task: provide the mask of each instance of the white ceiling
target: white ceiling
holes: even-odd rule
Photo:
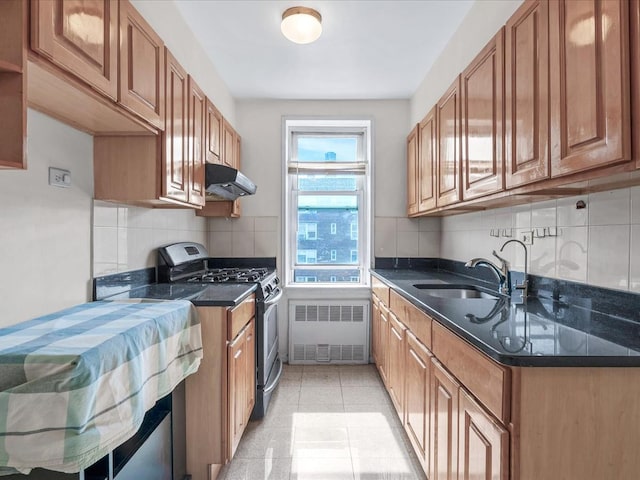
[[[320,99],[388,99],[409,98],[415,91],[442,50],[458,27],[475,0],[326,0],[304,1],[271,0],[175,0],[185,20],[209,55],[218,72],[235,98]],[[323,17],[323,34],[317,42],[306,45],[297,45],[285,39],[280,31],[281,14],[289,7],[298,5],[316,8]]]

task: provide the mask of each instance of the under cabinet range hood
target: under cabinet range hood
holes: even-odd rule
[[[238,170],[234,168],[219,164],[213,164],[207,163],[205,167],[205,188],[208,200],[229,200],[233,201],[242,196],[253,195],[257,188],[255,184]]]

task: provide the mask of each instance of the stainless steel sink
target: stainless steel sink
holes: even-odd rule
[[[499,294],[489,292],[482,288],[471,285],[442,285],[425,283],[423,284],[413,284],[415,288],[419,289],[428,296],[444,298],[451,298],[468,299],[475,298],[496,300],[500,298]]]

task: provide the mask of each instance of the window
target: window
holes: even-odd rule
[[[299,250],[297,255],[298,263],[303,264],[316,263],[317,254],[317,250],[303,250]]]
[[[298,236],[305,240],[317,240],[317,223],[300,223],[298,232]]]
[[[314,282],[321,283],[366,283],[365,269],[370,255],[370,232],[364,225],[370,225],[370,134],[371,122],[367,120],[301,120],[285,119],[285,142],[286,180],[285,201],[286,215],[284,226],[286,274],[285,281],[290,284]]]
[[[350,226],[350,236],[352,240],[355,239],[357,240],[358,236],[358,227],[357,223],[352,223]]]

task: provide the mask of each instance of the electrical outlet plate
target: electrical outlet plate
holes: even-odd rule
[[[53,167],[49,167],[49,185],[67,188],[71,187],[71,172],[68,170],[61,169]]]
[[[533,243],[533,231],[527,231],[522,233],[522,242],[526,245],[532,245]]]

